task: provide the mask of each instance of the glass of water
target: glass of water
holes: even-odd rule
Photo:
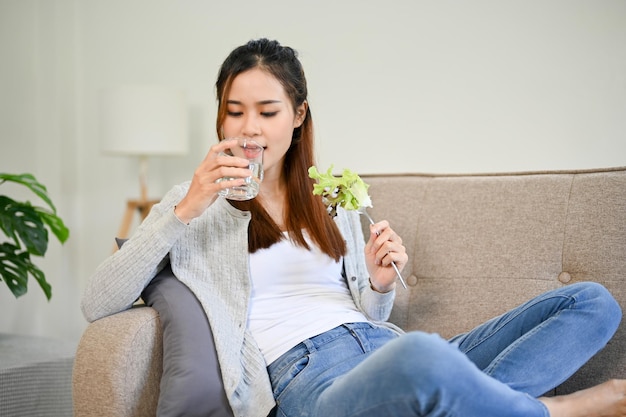
[[[232,139],[224,139],[236,142],[230,147],[219,155],[233,156],[248,159],[249,163],[248,168],[253,172],[252,176],[246,177],[243,185],[224,189],[219,191],[219,195],[231,200],[250,200],[258,195],[260,184],[263,178],[263,168],[262,164],[263,158],[263,147],[253,140],[245,138],[236,138]],[[219,181],[224,181],[238,179],[235,177],[222,177]]]

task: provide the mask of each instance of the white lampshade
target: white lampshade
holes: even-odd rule
[[[103,91],[101,97],[101,148],[104,153],[120,155],[137,155],[141,156],[156,155],[182,155],[188,152],[188,114],[185,97],[182,91],[171,87],[155,85],[127,85],[111,88]]]

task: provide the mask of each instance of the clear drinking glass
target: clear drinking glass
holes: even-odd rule
[[[224,189],[219,191],[219,195],[232,200],[250,200],[258,195],[260,184],[263,178],[263,168],[262,164],[263,158],[263,147],[253,140],[244,138],[236,138],[232,139],[225,139],[237,142],[219,155],[235,156],[248,159],[249,163],[249,168],[254,175],[245,178],[245,182],[243,185]],[[218,182],[229,180],[238,179],[235,177],[223,177]]]

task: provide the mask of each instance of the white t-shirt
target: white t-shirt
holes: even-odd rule
[[[336,262],[318,249],[307,237],[311,250],[297,246],[287,238],[273,245],[269,248],[260,250],[250,255],[250,267],[252,283],[252,294],[248,319],[248,326],[258,345],[268,365],[301,341],[322,333],[344,323],[368,321],[365,315],[356,308],[342,273],[342,261]]]

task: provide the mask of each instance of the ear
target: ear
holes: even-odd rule
[[[308,102],[305,100],[302,104],[295,109],[294,128],[296,128],[300,127],[303,123],[306,117],[308,106]]]

